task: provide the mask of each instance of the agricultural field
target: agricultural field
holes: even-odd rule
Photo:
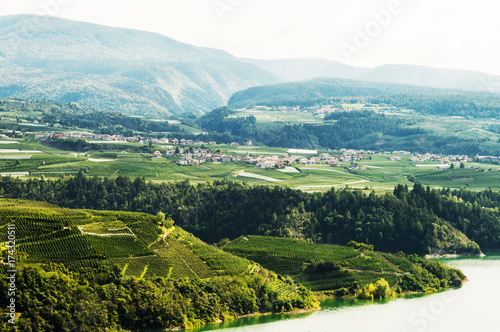
[[[18,267],[48,263],[61,263],[71,270],[88,267],[95,268],[101,265],[111,267],[116,266],[123,276],[132,276],[140,278],[152,278],[157,277],[206,279],[218,276],[232,276],[261,275],[269,281],[269,286],[281,296],[294,296],[298,294],[296,288],[278,277],[274,272],[267,270],[256,263],[223,251],[213,246],[208,245],[189,233],[178,227],[165,228],[158,224],[156,216],[140,213],[64,209],[42,202],[7,199],[0,199],[0,251],[2,259],[6,259],[7,251],[6,242],[8,225],[15,225],[16,238],[17,262]]]
[[[134,178],[140,176],[151,182],[171,182],[188,180],[193,183],[222,180],[226,180],[258,185],[284,186],[309,192],[325,192],[333,187],[341,188],[346,186],[363,190],[381,192],[391,191],[398,183],[412,186],[415,181],[434,187],[465,188],[480,190],[485,188],[500,189],[500,166],[483,163],[467,163],[464,168],[437,170],[438,166],[450,167],[449,165],[431,161],[419,162],[410,162],[410,156],[400,156],[401,160],[390,160],[391,154],[381,154],[365,155],[362,160],[354,162],[341,162],[339,167],[332,167],[325,164],[301,165],[296,161],[284,169],[257,169],[255,165],[239,161],[227,163],[215,163],[207,162],[197,166],[181,166],[174,163],[180,156],[167,156],[160,158],[154,158],[151,153],[134,152],[140,144],[134,143],[124,143],[115,149],[93,150],[82,152],[63,150],[44,145],[34,140],[17,139],[0,141],[11,143],[1,145],[0,154],[0,171],[2,175],[55,179],[83,172],[88,176],[113,177],[124,175]],[[218,153],[244,157],[248,154],[254,156],[287,156],[289,149],[252,146],[215,145],[207,147]],[[310,158],[316,155],[300,153],[291,153],[292,158],[297,161],[301,158]],[[316,154],[327,153],[335,157],[341,157],[340,152],[318,150]],[[152,149],[165,150],[159,146],[153,146]],[[351,169],[354,163],[359,169]]]
[[[282,110],[276,107],[254,107],[254,108],[235,110],[236,114],[232,116],[235,117],[254,116],[261,127],[270,126],[307,123],[322,123],[324,114],[316,115],[311,111]]]
[[[316,291],[327,291],[351,287],[356,280],[361,285],[374,283],[382,277],[389,281],[391,286],[395,286],[397,282],[397,276],[404,272],[379,253],[357,250],[352,247],[326,244],[316,244],[304,241],[289,239],[259,236],[247,236],[236,239],[223,247],[224,251],[258,262],[265,268],[270,269],[284,275],[289,275],[297,282]]]
[[[172,233],[166,233],[158,225],[155,216],[138,213],[63,209],[46,203],[7,199],[0,199],[0,239],[6,239],[7,224],[14,224],[16,229],[16,241],[20,265],[52,262],[67,263],[73,266],[91,266],[95,264],[117,264],[128,275],[140,276],[145,272],[150,276],[171,274],[177,277],[190,276],[188,277],[206,278],[217,275],[232,275],[249,273],[252,263],[242,258],[235,257],[205,243],[179,228],[172,228]]]

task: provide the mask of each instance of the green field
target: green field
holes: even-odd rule
[[[325,164],[309,165],[305,166],[295,163],[291,165],[297,172],[286,172],[270,169],[257,169],[254,165],[239,161],[228,163],[205,163],[199,166],[181,166],[174,163],[178,156],[159,158],[153,158],[151,154],[134,152],[122,153],[123,149],[99,151],[89,151],[77,155],[76,151],[61,150],[43,145],[37,141],[17,140],[19,144],[3,144],[0,156],[0,172],[6,174],[12,173],[15,177],[17,172],[29,172],[29,177],[59,178],[63,176],[72,176],[81,171],[89,176],[108,177],[115,177],[119,175],[126,175],[132,178],[140,176],[149,181],[158,182],[167,182],[188,180],[193,183],[220,180],[227,180],[255,184],[284,186],[310,192],[317,191],[326,191],[333,187],[348,187],[380,192],[390,191],[398,184],[412,185],[411,179],[432,187],[466,188],[477,190],[487,188],[500,189],[500,166],[488,164],[468,163],[465,169],[457,168],[437,171],[435,167],[442,164],[434,162],[410,162],[410,156],[402,156],[400,161],[388,160],[392,155],[381,154],[365,155],[364,159],[356,162],[361,167],[366,169],[349,169],[351,162],[342,162],[340,167],[331,167]],[[238,147],[226,145],[218,145],[210,148],[220,150],[220,153],[245,156],[249,150],[254,156],[265,155],[285,156],[288,149],[261,147]],[[272,181],[236,175],[242,172],[259,175],[279,181]],[[35,154],[23,154],[18,151],[41,151]],[[131,150],[137,147],[138,143],[127,143]],[[329,152],[334,156],[340,156],[339,152]],[[2,155],[9,156],[9,159],[2,159]],[[303,156],[293,155],[297,160]],[[326,151],[318,151],[319,154]]]

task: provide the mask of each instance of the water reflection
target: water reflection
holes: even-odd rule
[[[207,325],[193,330],[191,331],[197,332],[217,330],[221,329],[234,328],[261,324],[275,322],[283,321],[287,320],[294,319],[304,318],[314,313],[312,311],[307,313],[289,314],[285,314],[266,315],[246,317],[240,318],[232,321],[215,324]]]
[[[500,287],[496,287],[500,273],[500,256],[497,254],[481,258],[475,257],[470,258],[440,259],[442,263],[461,269],[469,280],[462,288],[450,290],[431,295],[417,294],[391,300],[380,300],[330,299],[321,302],[321,310],[310,313],[283,315],[268,315],[253,317],[247,317],[224,323],[205,326],[194,330],[195,332],[221,330],[228,329],[223,332],[271,332],[284,331],[288,332],[363,331],[403,331],[407,332],[442,331],[498,331],[498,307],[496,303],[500,297]]]

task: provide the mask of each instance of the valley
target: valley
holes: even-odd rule
[[[190,329],[200,330],[293,317],[320,317],[328,307],[346,304],[353,308],[376,303],[406,307],[400,303],[468,290],[472,302],[495,282],[477,278],[477,269],[470,268],[467,260],[488,266],[493,276],[499,260],[490,254],[500,249],[500,76],[473,71],[387,63],[371,68],[309,58],[263,60],[235,56],[223,50],[183,43],[159,33],[73,21],[52,16],[17,15],[0,17],[0,264],[0,331],[129,332]],[[399,318],[377,311],[372,320],[383,318],[383,330]],[[410,316],[411,328],[429,323],[416,314]],[[353,328],[364,316],[353,316],[343,329]],[[211,25],[198,17],[196,33]],[[286,25],[275,34],[284,36],[294,29]],[[217,29],[233,26],[229,19]],[[456,257],[458,265],[441,257]],[[43,24],[25,26],[36,19]]]

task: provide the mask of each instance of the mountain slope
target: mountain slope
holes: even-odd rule
[[[231,94],[239,90],[253,86],[278,82],[273,75],[254,65],[243,62],[223,51],[194,47],[154,33],[117,28],[45,17],[40,19],[33,16],[7,16],[0,19],[0,96],[48,99],[64,102],[76,102],[101,109],[122,111],[130,114],[155,115],[208,110],[224,104]],[[42,20],[42,25],[33,26],[34,19]]]

